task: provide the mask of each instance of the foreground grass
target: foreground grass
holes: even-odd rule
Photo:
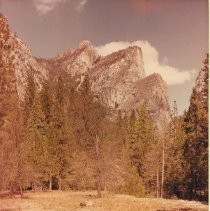
[[[208,206],[202,204],[198,202],[194,202],[179,200],[154,199],[148,198],[137,198],[133,196],[123,195],[117,195],[106,193],[104,193],[102,199],[97,199],[94,192],[67,192],[51,191],[53,192],[28,193],[26,199],[15,198],[7,199],[0,199],[0,211],[40,211],[44,210],[57,211],[117,211],[176,211],[204,211],[208,210]],[[86,206],[82,207],[81,204],[85,202]]]

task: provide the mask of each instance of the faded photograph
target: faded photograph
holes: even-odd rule
[[[0,0],[0,211],[40,211],[44,210],[57,211],[175,211],[208,211],[208,120],[209,40],[209,0]]]

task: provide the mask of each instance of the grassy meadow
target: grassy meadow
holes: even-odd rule
[[[56,211],[117,211],[208,211],[208,206],[199,202],[192,201],[176,200],[163,199],[147,198],[137,198],[133,196],[126,195],[122,195],[107,193],[103,193],[102,198],[96,198],[96,192],[89,192],[53,191],[51,192],[27,193],[23,199],[19,197],[9,198],[0,199],[0,211],[41,211],[45,210]]]

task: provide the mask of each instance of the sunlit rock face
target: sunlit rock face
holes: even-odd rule
[[[124,50],[121,50],[105,57],[100,58],[99,60],[93,67],[89,72],[90,77],[92,81],[92,89],[97,93],[102,94],[102,101],[106,104],[112,107],[119,106],[119,108],[123,106],[126,100],[126,96],[129,92],[132,85],[139,80],[145,77],[145,73],[144,69],[142,53],[140,48],[133,46],[135,47],[130,47]]]
[[[22,99],[23,99],[25,91],[27,75],[30,70],[33,71],[34,76],[36,85],[37,85],[38,89],[41,89],[41,86],[43,82],[43,80],[47,79],[48,75],[48,71],[44,66],[40,64],[34,56],[33,57],[30,49],[29,49],[25,43],[14,34],[13,34],[10,30],[8,35],[9,37],[6,42],[5,40],[6,45],[11,46],[11,51],[3,50],[3,52],[0,52],[3,57],[3,59],[7,60],[9,58],[13,57],[13,67],[15,71],[14,72],[16,79],[16,85],[18,94],[21,100]],[[7,20],[4,16],[0,18],[0,32],[4,31],[3,30],[7,25]],[[3,37],[4,37],[2,33],[1,35]],[[6,55],[9,53],[11,55]]]
[[[80,76],[80,75],[85,73],[90,69],[91,69],[93,65],[98,57],[96,51],[90,41],[82,41],[76,48],[67,50],[64,53],[57,56],[51,59],[46,60],[42,62],[53,72],[63,71],[69,73],[72,77],[76,76]]]
[[[37,86],[40,90],[44,80],[56,74],[64,72],[69,74],[81,82],[85,74],[89,75],[91,81],[92,89],[104,104],[110,107],[114,111],[121,109],[122,111],[129,112],[133,109],[138,109],[142,103],[146,103],[149,111],[158,129],[162,129],[169,120],[169,112],[168,93],[167,86],[159,74],[145,75],[144,61],[141,48],[134,46],[118,51],[106,56],[102,56],[98,55],[96,50],[90,41],[83,41],[76,48],[68,50],[62,54],[50,59],[36,58],[33,56],[30,50],[24,42],[20,40],[17,36],[10,32],[10,37],[9,41],[14,47],[12,54],[14,55],[15,71],[17,89],[20,99],[23,99],[26,85],[26,79],[29,71],[33,72]],[[0,21],[0,26],[6,23],[6,19]]]
[[[18,95],[19,95],[21,99],[23,99],[25,91],[27,75],[30,70],[33,72],[36,85],[37,85],[38,89],[41,89],[42,84],[44,80],[48,78],[48,70],[42,65],[38,62],[36,58],[32,56],[32,54],[29,48],[18,38],[14,36],[11,36],[11,40],[15,43],[14,53],[15,59],[14,64],[15,62],[15,72],[17,80],[17,87]]]
[[[120,110],[129,112],[133,109],[137,109],[144,103],[146,104],[150,113],[153,118],[158,129],[161,129],[166,126],[166,125],[169,120],[169,114],[168,91],[167,86],[165,82],[159,74],[154,74],[147,76],[145,76],[144,64],[141,49],[135,46],[114,53],[100,59],[89,72],[90,77],[92,81],[92,88],[95,93],[101,98],[102,102],[110,107],[114,110]]]

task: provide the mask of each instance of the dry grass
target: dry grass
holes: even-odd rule
[[[149,198],[137,198],[133,196],[123,195],[117,195],[105,193],[103,194],[103,198],[97,199],[94,192],[67,192],[51,191],[53,192],[32,193],[28,193],[28,198],[26,199],[15,198],[9,199],[0,199],[0,211],[17,211],[21,210],[26,211],[41,211],[45,210],[56,211],[179,211],[201,211],[208,210],[208,206],[202,204],[198,202],[192,202],[180,200],[153,199]],[[85,203],[90,206],[81,207],[79,203]]]

